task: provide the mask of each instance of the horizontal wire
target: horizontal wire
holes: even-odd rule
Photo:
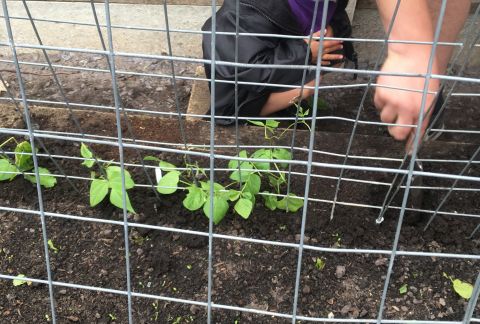
[[[426,45],[433,45],[433,42],[425,41],[404,40],[369,38],[362,38],[354,37],[350,38],[334,37],[328,37],[324,36],[323,40],[346,41],[365,43],[378,43],[383,44],[386,42],[392,44]],[[167,31],[167,29],[159,27],[133,26],[112,24],[111,29],[121,29],[158,32],[165,32],[185,34],[212,35],[211,31],[196,30],[172,28]],[[239,32],[238,37],[264,37],[286,39],[305,39],[308,35],[303,36],[283,34],[255,33]],[[97,25],[93,23],[75,21],[61,20],[42,18],[34,18],[33,21],[44,22],[59,24],[69,24],[83,26],[96,27]],[[461,42],[438,42],[437,44],[442,46],[463,47],[465,43]],[[215,31],[215,35],[235,36],[238,34],[234,32]],[[11,16],[10,19],[21,20],[29,20],[29,17],[17,16]],[[320,37],[313,36],[311,40],[320,40]],[[99,24],[100,27],[108,27],[104,24]],[[480,47],[480,44],[475,44],[474,47]],[[1,14],[0,18],[4,18]]]
[[[243,312],[272,317],[272,316],[282,318],[292,318],[292,315],[288,314],[235,306],[211,303],[211,307],[215,309],[219,309]],[[60,287],[85,290],[118,295],[127,296],[127,292],[122,290],[70,283],[58,281],[52,281],[52,285]],[[150,294],[135,292],[131,292],[132,297],[142,298],[189,305],[194,305],[202,307],[207,307],[207,302],[197,301]],[[295,316],[298,320],[319,322],[342,323],[376,323],[377,321],[373,319],[342,319],[318,318],[303,316]],[[462,324],[462,321],[428,321],[402,320],[401,323],[424,324]],[[39,284],[48,284],[47,280],[28,277],[21,277],[22,281],[38,283]],[[5,275],[0,273],[0,279],[7,280],[18,280],[18,276]],[[381,323],[398,323],[398,320],[382,320]],[[480,319],[471,319],[472,322],[480,322]]]
[[[449,190],[463,192],[476,192],[480,191],[480,188],[470,188],[456,187],[452,189],[451,187],[429,186],[421,185],[423,186],[411,186],[412,189],[447,191]],[[95,161],[95,159],[72,156],[36,153],[38,157],[49,157],[67,160],[90,161]],[[368,180],[351,178],[341,178],[348,182],[350,182],[383,186],[390,186],[391,182],[385,182]],[[266,170],[242,168],[243,171],[249,171],[261,173],[287,174],[289,170]],[[92,180],[91,178],[76,176],[53,174],[46,174],[40,173],[40,175],[47,175],[60,178],[76,179],[81,180]],[[158,166],[150,165],[145,165],[133,163],[124,163],[125,166],[137,168],[158,169]],[[329,176],[318,174],[312,174],[311,176],[319,179],[338,180],[340,177],[333,176]],[[32,153],[4,151],[3,154],[8,155],[24,155],[31,156]],[[34,174],[29,172],[7,171],[0,171],[4,174],[14,174],[18,175],[22,174],[29,175]],[[97,159],[98,162],[116,165],[121,165],[117,161]],[[238,169],[222,168],[215,168],[215,172],[230,172],[235,171]],[[151,188],[151,185],[147,184],[141,184],[135,183],[135,187]],[[187,167],[175,167],[175,170],[190,171],[191,169]],[[305,172],[296,172],[291,172],[291,174],[298,176],[306,176]],[[162,188],[180,189],[183,190],[187,187],[170,187],[162,186]],[[199,166],[199,168],[204,169],[207,174],[209,172],[208,168]],[[404,184],[398,188],[405,189]],[[270,162],[274,163],[277,161],[272,159]],[[280,197],[286,197],[286,195],[277,195]]]
[[[398,76],[405,77],[424,78],[428,75],[424,73],[412,73],[390,72],[357,69],[341,68],[336,68],[319,66],[320,71],[333,72],[348,74],[386,76]],[[271,69],[294,70],[303,70],[314,71],[318,68],[316,66],[294,65],[268,64],[264,64],[242,63],[226,61],[215,61],[215,65],[257,69]],[[129,57],[149,59],[166,60],[204,64],[212,64],[211,60],[206,59],[192,58],[176,56],[135,53],[117,51],[112,54],[117,57]],[[26,44],[14,44],[18,48],[40,49],[60,51],[86,53],[104,55],[113,53],[107,51],[79,48]],[[480,83],[480,79],[476,78],[432,74],[428,76],[433,79],[455,81],[474,83]],[[11,46],[8,42],[0,42],[0,46],[10,47]]]
[[[351,159],[379,161],[392,162],[400,162],[403,160],[399,158],[391,158],[379,156],[373,156],[351,155]],[[436,159],[424,158],[426,159],[416,159],[420,162],[437,163],[467,163],[471,161],[467,160]],[[268,148],[289,149],[290,147],[283,145],[239,145],[238,147],[244,149],[261,149]],[[183,147],[185,144],[142,140],[135,140],[135,142],[140,143],[161,146]],[[345,153],[337,153],[320,150],[313,150],[314,153],[321,155],[336,157],[345,157]],[[65,132],[46,130],[37,130],[38,133],[75,136],[78,133],[70,132]],[[85,138],[95,138],[111,140],[116,139],[116,137],[103,135],[89,134],[85,134]],[[206,144],[188,144],[188,147],[198,149],[206,149],[210,146]],[[220,144],[215,147],[221,149],[232,149],[236,148],[236,145]],[[308,148],[302,147],[294,147],[294,150],[301,152],[308,152]],[[123,138],[124,141],[133,142],[133,139],[127,138]],[[17,131],[22,131],[22,129],[9,128],[10,130]],[[480,161],[472,161],[472,164],[480,164]],[[27,155],[30,153],[18,153]]]
[[[349,165],[344,165],[332,163],[317,162],[313,162],[311,166],[333,169],[340,169],[384,173],[401,174],[407,174],[409,170],[404,170],[392,168]],[[209,153],[208,153],[169,148],[148,146],[142,145],[125,143],[123,147],[160,152],[165,152],[211,158]],[[110,146],[117,147],[118,143],[114,142],[82,138],[52,135],[48,134],[42,134],[35,131],[34,136],[38,138],[45,138],[59,140],[63,140],[75,142],[82,142],[94,144],[100,144]],[[420,176],[445,179],[462,180],[476,182],[480,182],[480,177],[468,176],[462,176],[451,174],[433,172],[417,171],[413,171],[413,176]],[[236,156],[231,156],[220,154],[214,154],[215,159],[251,162],[269,162],[269,159],[244,158]],[[275,161],[280,164],[284,163],[303,166],[307,165],[307,161],[297,160],[279,160]],[[0,128],[0,134],[8,134],[12,135],[25,136],[25,131],[13,131],[9,129]]]
[[[392,254],[392,250],[345,248],[333,248],[308,245],[304,245],[305,249],[311,250],[319,252],[355,254],[363,254],[388,255]],[[213,237],[217,239],[221,239],[266,245],[284,247],[297,249],[300,245],[296,243],[291,243],[258,239],[230,235],[213,233]],[[402,250],[395,253],[399,255],[417,257],[432,257],[475,260],[480,260],[480,255],[433,252],[415,251],[406,251]],[[172,227],[161,226],[127,222],[128,226],[134,228],[141,228],[176,233],[207,237],[209,236],[208,231],[204,232],[200,231],[189,230]],[[119,221],[102,219],[90,217],[69,215],[59,213],[45,212],[45,216],[49,217],[81,221],[123,226],[125,222]],[[19,213],[29,215],[39,215],[40,211],[9,207],[0,206],[0,210]]]
[[[148,115],[178,116],[178,113],[174,112],[166,112],[149,110],[126,108],[121,108],[128,112],[139,114]],[[113,111],[115,108],[111,106],[74,103],[70,102],[67,104],[78,109],[89,109],[91,108],[101,110]],[[416,128],[416,125],[402,125],[394,123],[388,123],[362,120],[358,120],[358,124],[369,125],[383,126],[387,127],[392,126],[410,128]],[[480,134],[480,130],[476,131],[477,130],[431,129],[431,132],[445,132],[463,134]],[[56,101],[29,99],[26,101],[33,104],[62,105],[66,105],[66,102]],[[314,118],[317,120],[331,120],[349,122],[355,122],[355,120],[350,118],[334,116],[322,116]],[[202,119],[209,117],[209,115],[195,114],[181,113],[181,117],[192,117]],[[263,117],[236,117],[240,120],[246,121],[263,120],[270,119]],[[274,120],[281,121],[291,121],[295,120],[295,117],[275,117]],[[228,120],[237,118],[233,116],[222,116],[222,119]],[[0,101],[6,101],[11,102],[11,98],[0,97]],[[303,118],[299,118],[299,120],[309,121],[313,119],[312,117],[307,117]],[[15,98],[15,101],[21,101],[21,98]],[[59,107],[55,109],[62,109],[65,107]]]

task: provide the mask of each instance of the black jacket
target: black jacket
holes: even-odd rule
[[[275,84],[301,85],[304,70],[296,69],[249,68],[238,67],[238,81],[243,82],[254,82],[259,85],[238,85],[238,94],[239,116],[259,116],[260,111],[272,92],[282,92],[290,89],[261,85],[266,83]],[[240,16],[239,33],[248,33],[294,35],[304,36],[291,11],[288,0],[240,0]],[[302,39],[289,39],[273,37],[240,36],[238,40],[238,63],[257,64],[304,65],[307,54],[307,43]],[[235,33],[236,19],[236,0],[225,0],[223,5],[216,14],[216,51],[215,56],[217,61],[235,62],[235,35],[222,35],[217,32],[226,32]],[[235,116],[235,87],[233,83],[227,83],[215,82],[215,116]],[[348,0],[337,0],[337,6],[330,24],[333,28],[335,37],[351,37],[352,30],[350,22],[345,10]],[[215,80],[235,81],[235,67],[218,64],[216,68]],[[203,47],[204,59],[211,59],[211,34],[203,34]],[[344,56],[351,61],[356,61],[356,55],[350,42],[344,42]],[[234,124],[234,119],[217,119],[217,124]],[[306,82],[312,81],[315,77],[314,70],[306,73]],[[202,27],[202,31],[211,31],[211,18]],[[211,78],[210,64],[205,64],[206,77]]]

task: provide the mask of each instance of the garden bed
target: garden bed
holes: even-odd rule
[[[375,319],[379,308],[389,256],[385,254],[347,253],[341,249],[391,250],[399,213],[399,209],[390,209],[382,225],[374,225],[379,209],[356,206],[350,204],[380,205],[388,187],[348,181],[341,186],[339,201],[349,203],[337,205],[334,219],[329,221],[331,204],[320,200],[333,198],[336,180],[324,177],[338,176],[338,169],[314,167],[311,173],[325,178],[312,177],[310,197],[319,200],[309,202],[305,243],[314,247],[333,248],[332,253],[306,249],[303,256],[298,315],[324,317]],[[163,230],[140,228],[134,224],[147,224],[170,228],[208,232],[208,219],[200,212],[188,212],[179,204],[185,197],[184,191],[157,199],[151,188],[135,187],[128,192],[138,215],[129,215],[132,225],[129,230],[133,292],[207,302],[208,237]],[[105,223],[123,220],[122,211],[104,202],[95,208],[88,206],[89,180],[72,180],[80,193],[75,192],[66,180],[59,178],[57,187],[43,190],[45,211],[58,214],[46,217],[48,235],[59,252],[50,251],[53,280],[125,291],[125,256],[122,225]],[[215,238],[213,242],[213,286],[212,299],[213,303],[291,314],[298,254],[296,248],[248,242],[233,239]],[[479,261],[457,258],[397,256],[383,316],[388,319],[443,320],[462,320],[467,302],[456,294],[443,273],[473,283],[479,271]],[[40,220],[35,214],[0,211],[0,273],[46,279]],[[407,212],[399,243],[399,250],[479,255],[480,240],[466,238],[479,222],[471,218],[439,215],[427,232],[422,232],[429,214]],[[91,323],[127,323],[127,298],[123,295],[68,288],[56,286],[54,290],[58,323],[70,322]],[[260,199],[248,221],[231,212],[214,230],[216,234],[287,243],[298,243],[301,223],[301,211],[294,213],[267,210]],[[50,313],[47,286],[39,284],[14,287],[11,281],[1,280],[0,285],[0,316],[2,322],[17,323],[45,322]],[[133,317],[137,323],[205,323],[206,307],[133,297]],[[137,140],[163,142],[155,145],[144,142],[146,146],[181,148],[181,139],[176,119],[162,119],[145,116],[131,116],[130,121]],[[36,211],[38,207],[35,187],[20,176],[11,182],[1,184],[0,206]],[[353,155],[402,158],[402,145],[384,136],[357,136],[352,151]],[[32,108],[34,124],[43,131],[77,132],[65,109]],[[114,114],[74,111],[84,131],[89,135],[116,136]],[[422,149],[421,158],[468,159],[476,147],[470,144],[440,142],[429,144]],[[213,323],[289,323],[291,320],[213,308]],[[454,192],[442,210],[463,213],[477,213],[480,206],[476,191]],[[348,142],[349,134],[317,132],[315,150],[343,154]],[[43,140],[52,155],[80,157],[80,142],[49,138]],[[210,124],[199,121],[185,123],[188,144],[209,145]],[[139,163],[139,156],[152,155],[178,165],[183,161],[183,155],[149,150],[136,151],[129,148],[125,150],[125,163]],[[352,170],[344,172],[346,178],[391,183],[393,174]],[[58,162],[69,176],[89,177],[89,170],[80,165],[81,160],[58,158]],[[242,126],[238,140],[241,145],[261,145],[262,131],[258,128]],[[22,122],[14,115],[12,106],[0,106],[0,128],[23,128]],[[425,171],[458,174],[463,163],[424,163]],[[421,209],[434,210],[446,191],[425,191]],[[235,143],[233,128],[216,128],[216,145],[231,145]],[[118,147],[108,145],[94,144],[95,152],[104,159],[118,160]],[[352,159],[349,164],[398,168],[398,161]],[[303,176],[292,176],[292,192],[303,197],[305,184]],[[341,163],[343,158],[315,152],[314,162]],[[140,168],[128,167],[136,183],[149,184],[144,171]],[[452,180],[425,177],[424,186],[449,186]],[[308,147],[309,132],[299,131],[296,146],[300,148]],[[40,162],[54,172],[59,172],[48,158],[42,157]],[[205,168],[209,162],[207,157],[191,157]],[[227,173],[219,171],[214,174],[220,183],[227,179]],[[306,160],[306,151],[297,150],[294,158]],[[460,181],[459,187],[476,188],[476,183]],[[228,162],[218,159],[214,167],[225,168]],[[234,154],[235,149],[219,149],[218,154]],[[468,175],[479,176],[480,170],[476,164]],[[392,205],[399,206],[403,195],[401,190]],[[62,214],[80,216],[80,220],[57,217]],[[292,171],[305,173],[305,167],[296,165]],[[280,144],[290,145],[289,133]],[[124,137],[131,138],[124,124]],[[477,305],[475,316],[480,316],[480,309]],[[324,261],[324,267],[319,266],[318,259]],[[81,220],[88,217],[98,222]],[[0,142],[9,137],[2,134]],[[407,291],[400,290],[406,283]]]

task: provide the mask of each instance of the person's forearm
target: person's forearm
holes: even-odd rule
[[[434,37],[434,33],[431,15],[427,0],[402,0],[396,17],[393,17],[396,5],[398,0],[377,0],[380,15],[386,31],[387,31],[392,19],[395,19],[389,39],[399,41],[411,41],[432,42]],[[427,62],[432,46],[423,44],[395,43],[389,43],[388,48],[388,55],[397,55]]]

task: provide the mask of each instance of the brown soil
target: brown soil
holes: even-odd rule
[[[291,313],[298,254],[296,249],[215,238],[213,248],[213,303],[280,312]],[[340,253],[323,253],[304,250],[298,314],[325,318],[331,312],[338,318],[376,318],[388,263],[388,255]],[[132,291],[206,302],[207,288],[208,240],[204,237],[130,227],[129,231]],[[59,251],[50,251],[53,280],[119,290],[125,290],[125,256],[122,226],[48,216],[46,220],[48,235]],[[478,260],[402,256],[396,258],[384,316],[389,319],[446,320],[461,320],[467,302],[456,294],[443,272],[473,284],[479,270]],[[378,210],[338,205],[333,221],[329,220],[331,204],[311,201],[307,214],[306,243],[315,246],[340,248],[391,249],[398,217],[398,210],[390,210],[383,224],[374,225]],[[23,274],[35,278],[46,279],[40,222],[38,216],[21,213],[0,212],[0,273],[12,275]],[[478,222],[471,218],[439,216],[427,231],[423,232],[426,216],[407,212],[399,243],[399,250],[452,253],[480,254],[480,240],[467,238]],[[60,287],[55,287],[56,309],[59,323],[127,323],[127,298],[121,295]],[[247,221],[231,213],[214,229],[216,233],[289,243],[298,242],[301,222],[301,211],[291,215],[280,211],[267,211],[259,198],[255,211]],[[208,231],[208,222],[201,212],[188,212],[179,205],[185,194],[181,192],[157,200],[151,189],[135,187],[129,193],[138,215],[130,215],[130,222],[203,231]],[[13,286],[11,281],[2,280],[0,284],[0,315],[3,323],[45,322],[49,311],[48,290],[45,285]],[[57,187],[43,191],[45,208],[49,212],[121,221],[123,212],[105,203],[95,208],[88,207],[88,181],[73,180],[80,193],[76,193],[65,180],[60,179]],[[133,316],[137,323],[205,323],[206,308],[143,298],[133,298]],[[18,176],[14,181],[1,184],[0,206],[38,210],[35,187]],[[158,129],[178,129],[176,122],[132,117],[135,134],[139,139],[179,143],[177,131],[159,133]],[[380,205],[387,187],[355,183],[342,185],[339,201]],[[395,157],[402,156],[401,146],[386,138],[360,137],[353,154],[361,152]],[[286,319],[213,309],[213,323],[290,323]],[[78,114],[82,125],[89,134],[115,135],[115,125],[110,114]],[[32,115],[41,130],[72,131],[73,127],[66,114],[39,110]],[[424,149],[422,157],[469,158],[475,146],[438,143]],[[442,210],[474,213],[480,206],[476,191],[455,193]],[[349,135],[320,133],[315,148],[341,152]],[[311,198],[333,199],[335,180],[314,178],[311,185]],[[44,142],[52,154],[79,156],[79,143],[50,140]],[[187,127],[189,142],[208,143],[208,126],[197,122]],[[89,177],[89,171],[81,166],[79,160],[57,159],[69,175]],[[350,170],[344,177],[390,182],[392,175]],[[424,193],[421,209],[434,209],[444,192],[432,190]],[[424,167],[431,172],[458,173],[462,165],[430,163]],[[97,154],[106,159],[118,159],[118,148],[104,145],[93,145]],[[304,178],[293,176],[292,192],[302,196],[304,189]],[[148,184],[142,168],[128,168],[137,183]],[[246,128],[242,128],[241,144],[259,143]],[[179,165],[184,157],[180,155],[162,153],[159,157]],[[424,185],[451,185],[451,180],[424,178]],[[311,174],[333,176],[338,171],[315,167]],[[137,152],[126,149],[126,163],[139,162]],[[342,161],[334,157],[315,155],[317,161],[332,163]],[[228,142],[228,130],[218,129],[219,142]],[[396,167],[398,163],[371,161],[363,164]],[[316,258],[324,258],[325,268],[321,271],[314,266]],[[58,173],[50,160],[41,158],[41,164]],[[298,146],[307,145],[308,133],[299,136]],[[479,177],[480,170],[476,164],[468,174]],[[208,166],[208,159],[193,158],[203,166]],[[408,284],[408,293],[400,294],[399,287]],[[475,183],[459,183],[461,187],[475,188]],[[219,182],[225,181],[225,174],[216,172]],[[394,204],[399,206],[403,192],[400,192]],[[216,167],[226,166],[226,162],[218,159]],[[293,171],[304,172],[305,167],[295,167]],[[153,152],[138,152],[143,156]],[[479,304],[475,316],[480,316]]]

